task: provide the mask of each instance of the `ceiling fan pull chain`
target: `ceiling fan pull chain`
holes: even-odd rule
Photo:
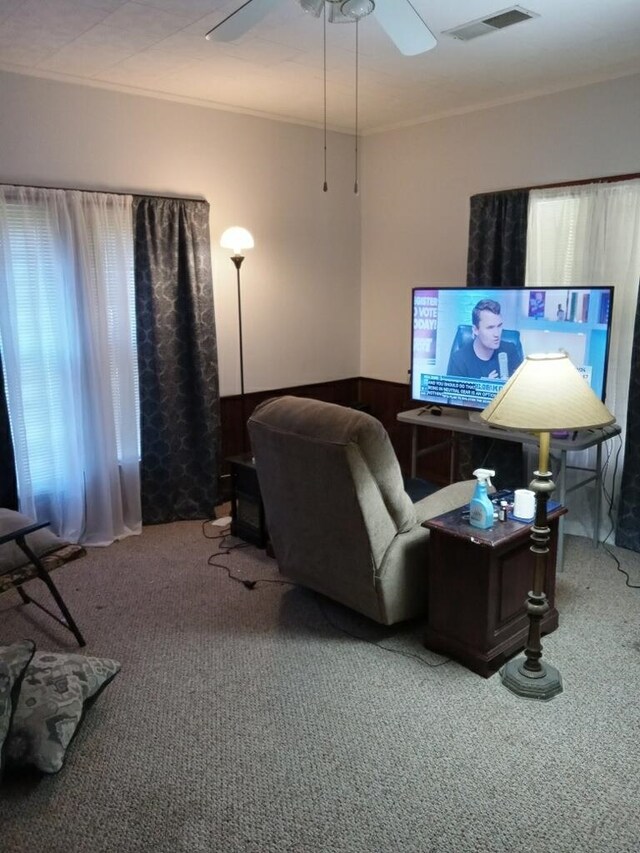
[[[358,194],[359,190],[358,181],[358,96],[359,74],[359,19],[356,19],[355,24],[356,41],[355,50],[355,170],[354,193]]]
[[[326,48],[326,31],[327,27],[326,4],[323,3],[323,74],[324,96],[324,175],[323,192],[327,192],[328,188],[327,179],[327,71]]]

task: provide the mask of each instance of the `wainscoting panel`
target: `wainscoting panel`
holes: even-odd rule
[[[356,405],[361,406],[381,421],[387,430],[399,460],[402,472],[409,475],[411,448],[411,426],[397,422],[396,416],[400,412],[416,407],[411,401],[408,384],[358,377],[339,380],[245,394],[243,413],[241,396],[237,395],[222,397],[220,401],[221,411],[222,437],[221,457],[223,461],[222,474],[229,475],[229,466],[224,459],[249,451],[249,442],[245,424],[251,413],[259,403],[272,397],[287,394],[321,400],[347,406]],[[419,459],[417,475],[439,485],[449,483],[449,455],[445,453],[435,453]],[[441,431],[424,428],[419,433],[421,447],[441,442],[446,435]]]
[[[410,425],[401,423],[396,419],[399,412],[420,407],[410,399],[410,385],[366,378],[359,378],[359,393],[361,402],[369,406],[371,413],[381,421],[387,430],[404,474],[410,474],[411,450],[411,437],[412,429]],[[437,452],[418,459],[417,476],[439,485],[449,484],[449,454],[445,452]],[[419,430],[419,447],[426,447],[442,442],[448,434],[443,431],[425,428]]]
[[[249,450],[249,441],[245,423],[258,404],[272,397],[290,395],[310,398],[343,405],[350,405],[358,401],[358,377],[342,380],[283,388],[244,394],[244,412],[241,395],[233,395],[221,398],[222,453],[220,457],[224,460],[231,456],[237,455]],[[225,465],[224,473],[228,473],[228,466]]]

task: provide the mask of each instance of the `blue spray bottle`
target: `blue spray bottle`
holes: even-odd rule
[[[477,479],[477,483],[475,489],[470,505],[469,521],[472,526],[483,529],[487,529],[492,527],[494,522],[494,510],[493,505],[488,496],[488,489],[492,486],[490,478],[495,475],[495,471],[487,469],[479,468],[472,473]]]

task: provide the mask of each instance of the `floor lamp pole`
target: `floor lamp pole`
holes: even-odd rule
[[[232,249],[231,259],[236,269],[237,277],[237,290],[238,314],[240,370],[241,400],[241,452],[244,454],[249,444],[247,440],[248,436],[246,425],[246,407],[244,377],[243,348],[241,293],[241,278],[240,269],[244,259],[243,251],[254,247],[254,238],[247,229],[237,226],[232,226],[224,231],[220,239],[221,248]]]
[[[508,662],[501,671],[502,681],[511,691],[523,697],[549,700],[562,691],[562,679],[557,669],[542,660],[541,621],[550,608],[544,589],[549,550],[548,545],[550,534],[547,518],[547,502],[555,487],[549,467],[550,434],[542,431],[539,436],[540,447],[538,468],[530,485],[535,494],[536,510],[534,524],[531,529],[531,551],[534,556],[534,573],[532,587],[527,600],[527,610],[529,621],[528,636],[523,658],[514,659]]]
[[[244,256],[236,254],[230,257],[236,268],[237,278],[238,325],[239,329],[239,345],[241,400],[241,437],[242,451],[244,454],[246,447],[245,435],[246,431],[245,397],[243,356],[242,316],[241,303],[241,287],[240,268],[244,260]]]

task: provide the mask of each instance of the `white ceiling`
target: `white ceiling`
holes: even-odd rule
[[[245,0],[0,0],[0,69],[147,94],[258,114],[306,124],[323,124],[323,22],[303,12],[295,0],[280,0],[275,9],[240,40],[228,43],[205,41],[204,34]],[[465,43],[442,34],[443,30],[498,12],[512,5],[504,0],[410,0],[439,40],[434,50],[411,58],[401,55],[371,15],[360,22],[359,130],[365,133],[640,72],[640,0],[525,0],[519,5],[541,16]],[[327,24],[327,121],[330,128],[354,131],[355,24]]]

